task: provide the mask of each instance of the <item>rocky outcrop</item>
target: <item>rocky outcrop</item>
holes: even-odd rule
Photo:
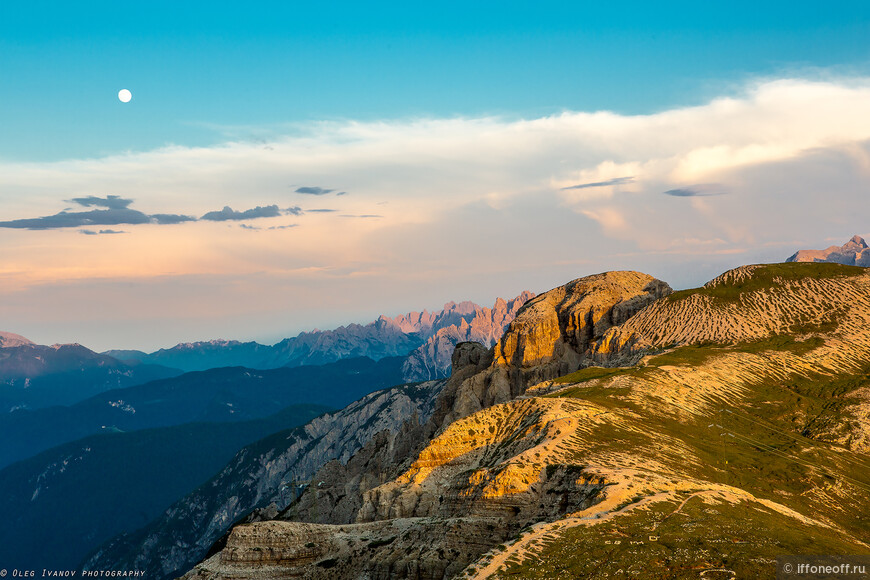
[[[855,266],[870,267],[870,251],[866,242],[861,236],[855,235],[847,242],[842,246],[831,246],[823,250],[800,250],[786,260],[788,262],[829,262]]]
[[[493,350],[487,371],[478,373],[464,381],[451,381],[445,390],[436,417],[447,423],[486,407],[510,400],[523,393],[528,386],[567,374],[591,363],[595,346],[612,327],[623,323],[646,306],[671,292],[667,284],[646,274],[628,271],[605,273],[578,279],[536,297],[525,304]]]
[[[479,555],[506,539],[498,522],[463,518],[436,520],[413,518],[363,524],[348,524],[338,526],[279,521],[239,526],[232,530],[225,549],[198,565],[183,578],[190,580],[207,580],[249,578],[305,578],[315,580],[334,580],[338,578],[363,578],[374,580],[405,578],[416,580],[431,580],[454,577]]]

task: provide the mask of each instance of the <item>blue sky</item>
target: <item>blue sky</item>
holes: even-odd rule
[[[0,125],[0,159],[26,160],[94,156],[125,150],[141,151],[168,144],[205,145],[231,138],[269,138],[280,124],[333,119],[359,120],[486,115],[532,118],[566,110],[610,110],[622,113],[650,113],[672,107],[699,104],[712,97],[731,92],[748,77],[790,74],[865,73],[870,65],[870,6],[865,2],[441,2],[437,3],[305,2],[5,2],[0,9]],[[122,86],[132,89],[135,101],[124,107],[114,96]]]
[[[539,293],[577,277],[613,269],[641,270],[681,288],[696,286],[738,264],[781,261],[798,249],[827,247],[870,229],[870,4],[863,2],[484,3],[48,2],[0,2],[0,315],[4,328],[41,343],[78,342],[96,348],[153,348],[210,338],[277,340],[314,327],[327,328],[469,299],[485,305],[528,289]],[[132,90],[132,103],[118,102],[120,88]]]

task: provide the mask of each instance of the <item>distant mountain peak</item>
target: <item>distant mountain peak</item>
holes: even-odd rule
[[[0,331],[0,348],[8,348],[29,345],[34,345],[35,343],[20,335],[13,333]]]
[[[854,235],[850,240],[850,242],[855,244],[859,246],[863,249],[869,248],[864,238],[858,235]]]
[[[851,239],[841,246],[831,246],[823,250],[800,250],[786,260],[788,262],[827,262],[866,267],[870,267],[870,250],[864,238],[859,235],[855,235]]]

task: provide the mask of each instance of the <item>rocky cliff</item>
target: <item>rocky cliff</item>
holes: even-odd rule
[[[462,382],[452,381],[445,390],[435,419],[448,422],[494,404],[507,401],[523,393],[527,387],[574,371],[592,362],[593,348],[611,327],[622,323],[657,299],[670,293],[671,289],[667,284],[650,276],[636,272],[609,272],[575,280],[538,296],[526,303],[492,351],[487,369]]]
[[[354,520],[330,524],[282,520],[236,526],[218,551],[188,573],[187,578],[494,578],[613,577],[627,572],[638,579],[671,576],[774,577],[777,553],[870,553],[868,491],[868,376],[870,361],[870,273],[834,264],[788,264],[737,269],[701,288],[667,295],[667,288],[648,277],[630,272],[580,280],[540,297],[523,309],[497,346],[488,352],[464,345],[456,356],[467,362],[446,385],[430,422],[431,435],[393,471],[399,474],[376,486],[356,486],[339,473],[329,486],[362,495]],[[610,364],[621,355],[638,363],[622,367],[585,367],[593,357],[605,357]]]

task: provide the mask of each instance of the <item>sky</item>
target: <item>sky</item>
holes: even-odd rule
[[[798,249],[821,248],[870,231],[870,7],[864,2],[622,2],[374,3],[218,2],[55,2],[0,4],[0,328],[42,343],[78,342],[95,349],[168,347],[178,342],[219,338],[273,342],[294,334],[471,299],[484,305],[526,290],[541,292],[581,276],[618,268],[645,271],[679,288],[693,287],[740,263],[782,261]],[[116,96],[125,87],[134,97],[127,104]]]

